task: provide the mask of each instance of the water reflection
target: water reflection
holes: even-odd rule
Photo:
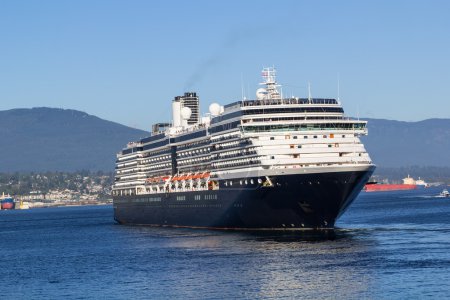
[[[365,297],[368,292],[371,281],[371,273],[364,262],[373,245],[370,240],[362,240],[354,236],[360,234],[353,231],[337,230],[315,231],[299,232],[277,235],[270,234],[256,235],[253,240],[252,247],[255,243],[261,246],[257,248],[257,255],[263,258],[258,268],[248,270],[248,277],[258,277],[258,284],[261,288],[256,297],[283,297],[324,298],[334,295],[339,298],[356,298]]]
[[[146,255],[152,256],[153,264],[157,260],[158,285],[154,286],[150,283],[154,275],[149,273],[144,281],[151,284],[150,289],[157,295],[163,290],[170,289],[168,297],[182,298],[278,298],[283,297],[326,298],[332,295],[341,298],[354,298],[365,297],[372,279],[372,274],[367,265],[367,257],[373,249],[374,242],[369,239],[360,239],[360,232],[342,230],[293,232],[228,232],[200,230],[176,229],[140,228],[136,232],[146,238],[139,243],[145,243],[147,248]],[[139,240],[134,236],[130,242]],[[159,255],[160,259],[155,258]]]
[[[337,238],[344,238],[344,232],[340,232],[335,230],[330,229],[328,230],[312,230],[290,231],[256,231],[240,232],[243,236],[247,236],[261,242],[267,241],[271,241],[283,243],[294,242],[306,241],[310,242],[319,241],[334,240]]]

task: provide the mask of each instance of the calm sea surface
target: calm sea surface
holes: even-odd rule
[[[413,191],[370,193],[362,193],[353,205],[337,223],[338,229],[331,235],[292,235],[256,234],[199,230],[134,227],[116,225],[113,221],[111,206],[93,207],[75,207],[6,211],[0,211],[0,299],[187,299],[273,298],[340,299],[397,299],[450,298],[450,199],[433,197],[442,189],[432,188]]]

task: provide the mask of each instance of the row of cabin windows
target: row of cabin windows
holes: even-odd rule
[[[290,135],[286,135],[285,138],[286,139],[290,139],[291,137]],[[330,134],[329,137],[330,138],[334,138],[334,134]],[[305,139],[308,139],[308,136],[306,135],[302,137]],[[328,135],[324,135],[321,137],[325,138],[328,138]],[[298,139],[298,136],[294,136],[291,138],[295,139]],[[275,140],[275,137],[270,137],[270,140]],[[318,138],[318,136],[316,135],[314,135],[313,138]],[[346,136],[347,135],[342,135],[342,138],[345,138]]]
[[[247,180],[248,179],[244,180],[240,180],[239,183],[241,185],[255,184],[255,181],[253,179]],[[233,181],[225,181],[224,184],[226,186],[231,186],[233,185]],[[258,181],[257,179],[258,184],[262,184],[263,180],[259,178]]]
[[[144,158],[147,157],[152,157],[165,154],[170,154],[171,152],[171,150],[169,149],[165,150],[161,150],[152,152],[146,152],[142,154]]]
[[[328,144],[329,149],[330,148],[334,146],[335,147],[339,147],[339,145],[337,142],[336,144],[332,145],[334,144]],[[290,145],[290,149],[294,149],[295,147],[295,145]],[[297,148],[300,148],[298,149],[302,148],[302,145],[297,145]]]
[[[293,154],[293,158],[299,158],[300,156],[300,154]],[[341,157],[345,154],[341,152],[340,154],[339,152],[339,157]],[[271,159],[275,159],[275,156],[270,156]],[[362,153],[359,153],[358,156],[361,157],[362,157]],[[331,146],[330,144],[329,147]]]

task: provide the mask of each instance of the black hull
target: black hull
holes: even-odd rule
[[[234,179],[232,185],[219,181],[220,189],[214,190],[114,197],[114,217],[117,222],[123,224],[200,228],[250,230],[290,230],[313,229],[327,229],[334,228],[335,221],[348,207],[360,192],[372,173],[373,169],[365,171],[357,171],[326,173],[287,175],[270,177],[274,186],[266,187],[258,182],[258,178],[247,178],[247,185],[239,179]]]

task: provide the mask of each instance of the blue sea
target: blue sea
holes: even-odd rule
[[[0,299],[293,299],[397,299],[450,298],[450,199],[434,197],[443,189],[431,188],[409,191],[362,193],[351,207],[339,220],[335,231],[321,234],[262,234],[200,230],[124,226],[115,224],[111,206],[92,206],[0,211]]]

